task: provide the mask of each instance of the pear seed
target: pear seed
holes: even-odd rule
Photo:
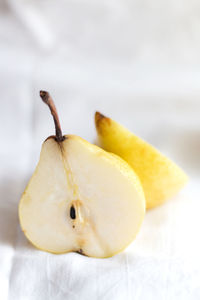
[[[70,215],[71,219],[76,219],[76,212],[74,206],[72,205],[70,209]]]

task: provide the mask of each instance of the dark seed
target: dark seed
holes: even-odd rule
[[[76,219],[76,212],[74,206],[72,205],[70,209],[70,215],[71,219]]]

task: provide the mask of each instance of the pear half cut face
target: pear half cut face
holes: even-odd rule
[[[133,170],[123,160],[112,154],[108,153],[96,146],[95,146],[76,136],[68,135],[65,140],[59,143],[52,137],[46,140],[43,144],[39,162],[35,171],[21,199],[19,207],[19,214],[21,226],[26,236],[37,248],[54,253],[63,253],[73,251],[79,252],[88,256],[99,257],[109,257],[123,250],[127,245],[133,241],[141,225],[145,211],[145,202],[143,192],[139,181]]]

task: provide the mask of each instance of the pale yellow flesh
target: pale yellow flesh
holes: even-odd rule
[[[133,134],[127,129],[113,120],[104,116],[97,112],[95,116],[95,122],[100,146],[107,151],[117,154],[127,162],[138,175],[142,184],[144,190],[146,202],[146,208],[151,208],[159,205],[169,198],[175,195],[186,183],[188,179],[185,173],[174,163],[149,144]]]
[[[145,211],[145,201],[143,191],[139,180],[136,175],[126,162],[116,156],[112,155],[76,136],[70,135],[63,142],[59,144],[52,138],[45,141],[42,147],[39,163],[21,199],[19,207],[19,214],[21,226],[28,239],[37,247],[43,250],[55,253],[62,253],[72,251],[79,251],[86,255],[96,257],[109,257],[121,251],[129,244],[133,241],[141,225]],[[76,211],[76,220],[70,219],[70,207],[73,205]]]

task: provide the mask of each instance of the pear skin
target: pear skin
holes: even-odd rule
[[[96,111],[95,118],[95,123],[98,137],[98,141],[101,147],[105,150],[114,153],[122,158],[131,166],[138,176],[142,184],[145,195],[147,209],[155,207],[161,204],[168,199],[174,196],[187,182],[188,178],[182,169],[152,146],[140,138],[135,135],[123,126],[110,118],[107,117]]]

